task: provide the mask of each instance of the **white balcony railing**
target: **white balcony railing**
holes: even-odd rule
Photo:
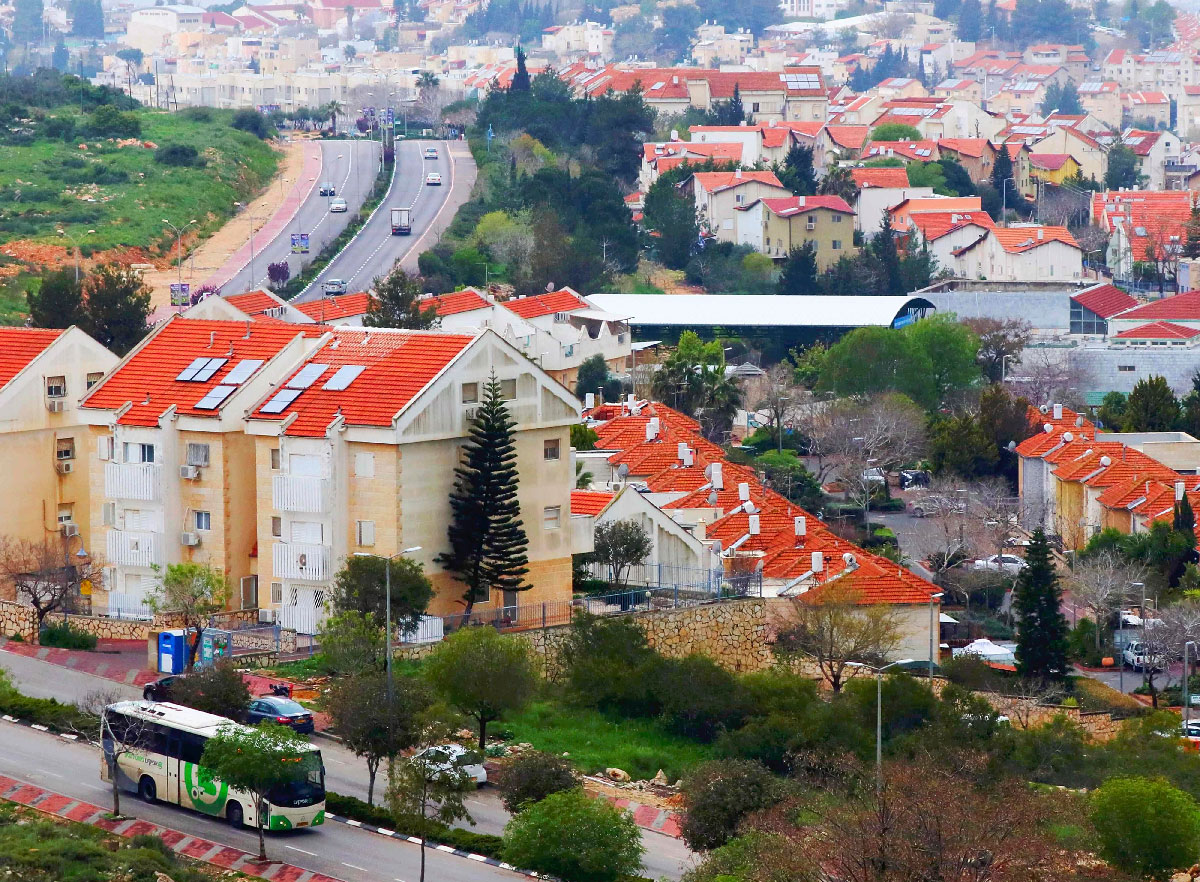
[[[276,578],[305,580],[310,581],[324,581],[329,573],[330,547],[325,545],[294,543],[276,543],[273,547],[273,573]]]
[[[161,566],[163,544],[161,535],[149,532],[112,530],[107,533],[106,546],[107,561],[111,564],[142,567]]]
[[[154,464],[110,463],[105,465],[105,494],[108,498],[150,501],[156,501],[160,499],[162,479],[160,466]]]
[[[328,509],[328,480],[323,478],[293,475],[275,475],[272,480],[273,506],[276,511],[315,513],[321,513]]]

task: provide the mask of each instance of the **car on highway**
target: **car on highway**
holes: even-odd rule
[[[975,560],[972,565],[973,569],[1002,572],[1014,575],[1019,574],[1027,565],[1024,559],[1015,555],[1007,554],[999,554]]]
[[[436,147],[426,147],[424,150],[423,156],[425,160],[436,160],[439,156],[438,151]]]
[[[250,725],[256,725],[266,720],[287,726],[302,734],[312,733],[314,729],[314,722],[312,713],[302,705],[292,699],[279,696],[264,696],[251,700],[245,715],[245,722]]]
[[[909,511],[914,517],[921,518],[953,513],[962,515],[966,510],[966,504],[964,500],[954,499],[939,495],[926,495],[916,500],[909,505]]]
[[[466,774],[477,786],[487,782],[487,774],[482,757],[479,753],[467,749],[457,744],[451,743],[428,747],[414,755],[414,759],[420,759],[428,763],[430,770],[436,773],[449,772],[453,769],[457,769]]]
[[[328,182],[321,183],[319,194],[322,196],[336,196],[336,190],[333,184]]]
[[[329,207],[329,211],[335,213],[339,213],[348,211],[348,206],[346,200],[342,198],[335,198],[330,201]]]
[[[182,675],[168,675],[145,685],[143,689],[143,698],[147,701],[170,701],[172,697],[172,689],[175,683],[182,679]]]
[[[322,291],[326,294],[346,294],[348,283],[344,280],[338,279],[329,279],[322,284]]]
[[[425,179],[425,184],[431,186],[440,186],[442,183],[442,176],[438,173],[434,172],[428,174]]]

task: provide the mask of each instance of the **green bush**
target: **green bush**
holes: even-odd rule
[[[237,720],[243,717],[251,699],[248,687],[240,672],[230,662],[226,661],[196,671],[175,681],[172,687],[171,701],[209,713]]]
[[[682,659],[665,659],[659,663],[653,686],[658,705],[662,708],[663,719],[669,730],[705,743],[713,741],[721,732],[738,728],[743,724],[753,709],[748,696],[734,675],[706,656],[693,655]]]
[[[326,792],[326,807],[328,811],[338,816],[389,829],[406,836],[420,835],[420,830],[406,824],[382,807],[369,805],[363,801],[353,797]],[[499,859],[501,852],[501,837],[448,827],[435,821],[428,821],[425,833],[430,841],[451,846],[466,851]]]
[[[684,809],[681,832],[686,843],[693,850],[706,851],[723,845],[736,834],[740,823],[748,815],[772,805],[782,797],[780,784],[768,770],[758,763],[744,760],[716,760],[704,764],[683,779],[681,786]]]
[[[715,742],[714,750],[718,758],[749,760],[759,763],[777,774],[788,774],[793,768],[793,749],[798,722],[795,718],[774,714],[764,718],[753,719],[740,729],[723,733]]]
[[[262,114],[250,109],[243,109],[235,112],[230,124],[233,128],[251,133],[261,140],[269,139],[272,133],[266,119]]]
[[[181,144],[171,144],[158,147],[155,153],[155,162],[164,165],[182,167],[203,167],[207,164],[199,155],[195,147]]]
[[[1196,859],[1196,842],[1200,835],[1200,809],[1192,797],[1161,779],[1122,777],[1109,780],[1091,795],[1091,816],[1100,840],[1102,855],[1113,864],[1137,876],[1163,878],[1175,870],[1190,866]]]
[[[565,684],[572,698],[580,704],[618,713],[624,716],[654,716],[662,707],[653,689],[653,677],[663,659],[648,645],[646,634],[635,620],[623,617],[603,618],[584,614],[574,617],[562,653]]]
[[[1140,716],[1150,712],[1142,703],[1096,679],[1081,676],[1069,679],[1073,693],[1083,711],[1094,711],[1107,712],[1119,717]]]
[[[40,634],[39,641],[41,645],[51,647],[75,650],[95,650],[99,639],[93,634],[73,628],[68,624],[62,623],[55,623],[44,627]]]
[[[33,723],[46,726],[57,732],[94,734],[98,730],[99,720],[95,715],[82,711],[73,705],[62,704],[55,700],[34,698],[22,694],[13,686],[5,671],[0,671],[0,714],[6,714]]]
[[[517,813],[526,806],[537,802],[554,793],[575,788],[578,783],[573,765],[564,757],[535,751],[521,754],[505,767],[497,783],[505,806],[510,812]]]

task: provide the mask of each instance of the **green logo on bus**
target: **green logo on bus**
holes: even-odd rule
[[[199,811],[213,815],[219,815],[223,813],[229,788],[224,783],[215,781],[210,772],[202,767],[192,763],[183,762],[183,782],[185,790],[194,808]]]

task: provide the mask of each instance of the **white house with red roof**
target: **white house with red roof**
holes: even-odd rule
[[[823,271],[834,265],[842,256],[852,256],[857,249],[854,243],[854,211],[840,196],[816,195],[756,199],[735,209],[735,241],[778,260],[786,259],[791,250],[810,244],[814,247],[818,270]]]
[[[723,241],[736,241],[736,209],[759,199],[789,197],[791,193],[770,170],[738,170],[730,171],[697,172],[679,185],[681,189],[686,188],[691,191],[699,223],[704,231]]]
[[[118,362],[117,356],[76,327],[57,329],[6,327],[0,329],[0,429],[0,444],[5,454],[5,484],[10,502],[0,507],[0,537],[37,543],[50,542],[67,556],[82,551],[95,555],[95,536],[92,529],[90,498],[91,491],[86,464],[93,448],[86,420],[79,409],[79,399]],[[12,600],[9,588],[0,579],[0,598]]]

